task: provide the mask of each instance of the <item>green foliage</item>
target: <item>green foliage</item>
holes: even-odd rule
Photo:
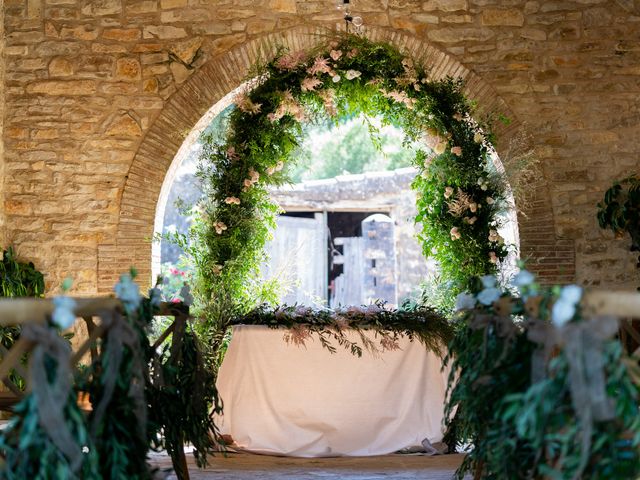
[[[147,423],[147,406],[150,400],[150,382],[147,366],[152,354],[147,334],[147,330],[154,310],[148,299],[144,299],[138,310],[124,319],[129,327],[114,334],[113,328],[101,344],[102,353],[83,371],[82,378],[77,379],[77,388],[89,393],[93,409],[88,419],[93,429],[92,433],[95,440],[95,446],[99,459],[99,478],[106,480],[147,480],[152,478],[152,473],[146,461],[150,443],[156,438],[155,425]],[[104,411],[99,411],[99,406],[105,395],[112,395]],[[138,393],[141,404],[136,397]]]
[[[12,247],[7,248],[9,249],[3,251],[3,257],[0,263],[0,298],[5,297],[40,297],[44,296],[45,285],[43,274],[37,270],[32,262],[25,263],[18,260]],[[0,328],[0,343],[7,349],[11,348],[20,335],[21,330],[20,326],[5,326]],[[13,371],[10,375],[10,380],[22,389],[25,387],[24,380]],[[23,363],[27,360],[25,355]]]
[[[393,170],[411,165],[414,154],[411,148],[405,148],[397,131],[390,125],[380,132],[377,128],[372,139],[370,133],[375,127],[369,119],[356,117],[336,126],[325,122],[318,125],[306,125],[304,129],[304,140],[295,155],[297,161],[290,168],[290,179],[295,183],[308,180],[333,178],[345,174],[356,174],[372,171]]]
[[[204,346],[192,330],[183,332],[179,350],[174,351],[168,347],[164,349],[154,367],[154,376],[162,380],[154,384],[154,390],[151,400],[155,424],[163,426],[163,440],[161,444],[172,457],[174,466],[180,467],[185,442],[189,442],[194,448],[194,453],[198,466],[203,467],[207,465],[207,456],[215,452],[213,437],[218,433],[212,417],[213,413],[221,413],[222,409],[215,384],[214,366],[208,363],[214,357],[204,350],[208,347]]]
[[[605,319],[585,320],[577,307],[569,324],[557,327],[549,321],[551,306],[558,301],[558,288],[542,291],[535,283],[528,291],[523,289],[526,301],[507,292],[490,305],[479,304],[462,314],[446,360],[452,367],[449,383],[450,398],[446,411],[450,428],[447,441],[473,444],[473,448],[457,472],[457,478],[462,479],[469,472],[477,479],[514,479],[547,478],[560,480],[583,479],[632,479],[640,474],[640,420],[637,414],[639,389],[632,379],[638,378],[637,364],[624,354],[620,342],[609,334],[605,337],[596,326]],[[596,417],[595,400],[610,406],[612,416]],[[600,391],[593,385],[600,370],[605,380]],[[582,342],[573,354],[566,345],[571,342]],[[476,293],[482,288],[478,285],[473,286]]]
[[[43,297],[45,288],[43,275],[37,270],[32,262],[25,263],[18,260],[12,247],[10,247],[3,252],[3,258],[0,264],[0,297]]]
[[[447,319],[431,307],[405,304],[401,309],[387,311],[381,303],[364,307],[352,307],[335,310],[318,310],[301,306],[282,306],[274,309],[268,305],[262,305],[248,313],[232,320],[231,325],[265,325],[271,328],[285,328],[290,330],[286,337],[293,343],[302,344],[314,334],[318,337],[323,347],[335,354],[336,350],[332,340],[355,355],[362,356],[363,348],[374,351],[397,348],[397,341],[403,334],[412,340],[416,339],[424,344],[426,348],[440,355],[444,347],[452,338],[453,330]],[[367,330],[375,331],[380,344],[376,345],[363,334]],[[362,345],[347,338],[345,331],[355,332],[359,335]]]
[[[615,232],[617,236],[622,237],[626,231],[631,237],[632,243],[630,249],[632,251],[640,251],[640,179],[635,174],[620,181],[616,181],[612,187],[606,191],[603,201],[597,205],[599,209],[597,215],[600,227],[604,229],[609,229]],[[640,256],[637,266],[640,268]]]
[[[14,414],[0,436],[0,450],[3,454],[4,463],[0,469],[0,480],[22,480],[29,479],[56,480],[60,479],[71,480],[99,479],[97,455],[90,439],[83,415],[76,403],[75,395],[70,395],[64,410],[65,422],[69,428],[75,441],[80,445],[87,446],[87,450],[83,455],[83,460],[80,471],[74,475],[68,458],[52,443],[47,434],[38,422],[40,414],[37,409],[35,396],[33,393],[26,396],[14,409]]]

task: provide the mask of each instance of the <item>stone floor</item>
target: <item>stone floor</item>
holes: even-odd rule
[[[211,465],[205,470],[196,469],[190,454],[190,474],[192,480],[218,479],[231,480],[281,480],[319,479],[328,480],[413,480],[417,478],[428,480],[450,480],[455,470],[462,461],[463,455],[449,455],[430,457],[425,456],[393,455],[370,457],[316,458],[307,459],[284,457],[278,457],[241,453],[211,458]],[[161,469],[169,469],[171,464],[169,458],[165,455],[157,454],[152,457],[152,462]],[[173,480],[177,479],[172,473],[167,478]]]

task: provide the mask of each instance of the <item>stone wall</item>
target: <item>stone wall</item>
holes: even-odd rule
[[[340,19],[332,1],[260,0],[5,0],[4,204],[7,239],[46,272],[48,287],[55,290],[67,274],[74,273],[77,293],[107,292],[119,272],[135,264],[145,280],[149,279],[151,251],[149,243],[158,195],[167,169],[184,136],[213,103],[239,85],[252,61],[279,39],[293,47],[312,44],[309,25],[333,26]],[[626,252],[627,241],[615,241],[596,226],[595,205],[613,179],[638,169],[640,121],[640,47],[640,9],[637,0],[425,0],[353,0],[353,6],[363,17],[370,36],[388,39],[432,65],[434,76],[460,75],[467,79],[469,92],[483,110],[507,114],[515,123],[500,132],[504,146],[518,125],[527,124],[544,165],[531,210],[520,221],[523,252],[548,281],[572,281],[631,286],[638,282],[633,255]]]

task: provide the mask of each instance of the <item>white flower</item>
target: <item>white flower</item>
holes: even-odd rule
[[[434,152],[439,155],[445,152],[447,144],[446,143],[446,142],[441,141],[437,143],[434,148]]]
[[[473,139],[475,143],[483,143],[484,141],[484,137],[481,133],[477,132],[476,132]]]
[[[241,203],[240,199],[236,197],[228,197],[226,198],[225,199],[225,203],[228,204],[233,204],[240,205]]]
[[[486,289],[495,287],[497,283],[496,278],[492,275],[485,275],[481,277],[480,278],[484,288]]]
[[[470,203],[469,206],[469,210],[473,213],[475,213],[477,211],[478,205],[475,203]]]
[[[494,287],[490,288],[486,288],[479,293],[477,298],[479,302],[486,306],[490,305],[500,298],[502,292],[497,288]]]
[[[266,169],[267,176],[268,175],[270,176],[274,174],[276,170],[275,166],[271,166]]]
[[[557,327],[562,327],[573,318],[576,312],[576,307],[582,296],[582,288],[576,285],[569,285],[562,288],[560,296],[553,306],[551,314],[553,324]]]
[[[341,57],[342,55],[342,51],[340,50],[331,50],[330,52],[330,56],[334,61],[338,61]]]
[[[70,328],[76,320],[76,316],[74,310],[77,304],[74,299],[66,296],[53,297],[54,310],[52,316],[52,321],[63,330]]]
[[[561,289],[560,298],[566,300],[575,304],[578,304],[582,297],[583,292],[582,288],[576,285],[567,285]]]
[[[491,197],[487,197],[486,199],[486,203],[489,205],[493,205],[495,202],[495,200]]]
[[[333,82],[336,83],[340,82],[341,78],[341,76],[337,74],[333,76],[332,79]]]
[[[348,80],[352,80],[361,76],[361,72],[359,71],[350,69],[350,70],[347,71],[345,76]]]
[[[461,235],[458,229],[458,227],[453,227],[450,231],[451,238],[452,240],[456,240],[461,238]]]
[[[576,310],[575,305],[567,301],[560,299],[553,304],[552,313],[552,322],[556,327],[560,327],[564,326],[567,322],[571,320],[575,314]]]
[[[277,162],[277,163],[275,167],[275,171],[277,172],[281,171],[284,167],[284,162],[282,161]]]
[[[474,309],[476,303],[476,299],[473,295],[466,293],[461,293],[457,295],[455,303],[455,311]]]
[[[501,237],[496,230],[492,229],[490,229],[489,236],[488,238],[490,242],[499,242],[501,238]]]
[[[130,313],[136,310],[140,304],[141,298],[138,285],[133,280],[130,274],[124,274],[120,276],[120,281],[115,285],[114,290],[117,297],[121,300],[125,307],[126,311]]]
[[[486,178],[480,177],[477,182],[478,185],[480,186],[481,190],[486,191],[488,188],[488,182]]]
[[[513,278],[511,283],[517,287],[525,287],[531,285],[535,280],[535,275],[530,272],[526,270],[522,270],[516,274]]]

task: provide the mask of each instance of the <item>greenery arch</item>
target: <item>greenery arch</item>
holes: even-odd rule
[[[264,248],[279,209],[269,198],[268,187],[287,182],[285,167],[299,142],[302,122],[329,117],[337,121],[342,117],[359,113],[382,117],[383,123],[392,123],[402,128],[408,141],[425,140],[425,147],[418,150],[414,162],[420,173],[412,183],[418,194],[416,221],[422,224],[420,238],[424,253],[438,260],[443,276],[463,289],[471,276],[492,273],[507,253],[507,248],[497,231],[506,203],[506,182],[492,164],[493,138],[487,120],[480,122],[473,118],[474,108],[462,92],[463,82],[456,79],[428,80],[428,69],[404,55],[392,45],[348,34],[328,38],[326,44],[307,51],[290,52],[281,50],[270,60],[254,68],[244,89],[234,100],[237,107],[230,115],[227,132],[223,139],[205,138],[203,159],[198,173],[203,185],[204,200],[196,206],[196,217],[189,239],[181,238],[196,267],[195,290],[205,315],[214,324],[254,305],[265,291],[256,279]]]

